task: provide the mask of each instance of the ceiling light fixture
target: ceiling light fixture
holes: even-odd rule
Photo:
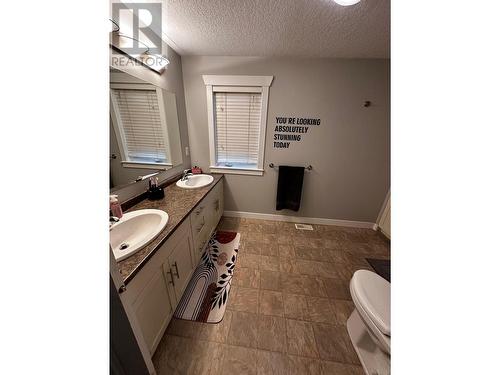
[[[361,0],[334,0],[334,2],[342,6],[350,6],[358,3]]]

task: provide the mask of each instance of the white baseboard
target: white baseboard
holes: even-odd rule
[[[284,221],[298,223],[329,225],[349,227],[360,228],[367,228],[376,230],[377,226],[375,223],[369,222],[354,221],[334,219],[320,218],[303,217],[283,215],[258,213],[238,211],[224,211],[223,216],[265,220],[280,221]]]

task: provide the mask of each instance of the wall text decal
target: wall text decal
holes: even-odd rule
[[[303,134],[307,134],[310,126],[319,126],[322,120],[318,118],[287,117],[276,117],[276,122],[273,146],[275,148],[289,148],[292,142],[300,142]]]

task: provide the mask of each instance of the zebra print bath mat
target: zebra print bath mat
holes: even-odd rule
[[[231,285],[231,281],[237,257],[240,238],[240,234],[235,232],[217,231],[212,236],[209,241],[199,264],[195,270],[174,314],[175,317],[180,319],[211,323],[218,323],[222,320],[228,301]]]

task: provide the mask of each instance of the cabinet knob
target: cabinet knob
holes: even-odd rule
[[[119,294],[124,293],[122,292],[126,291],[126,287],[125,284],[123,284],[119,287],[118,292]]]

